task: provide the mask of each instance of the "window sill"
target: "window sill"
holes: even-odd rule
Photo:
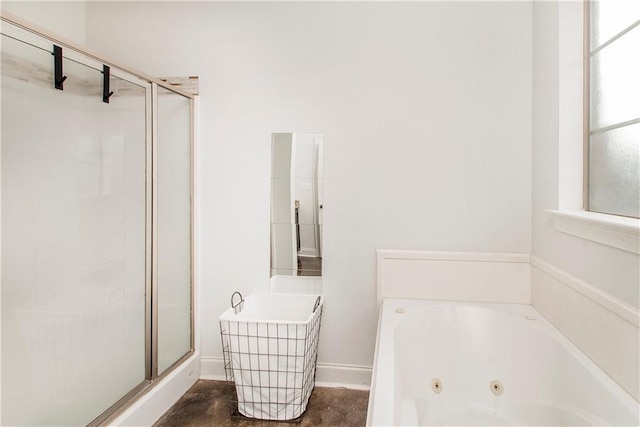
[[[568,211],[546,210],[552,217],[554,226],[558,231],[613,247],[636,254],[640,254],[640,220],[636,219],[582,211]]]

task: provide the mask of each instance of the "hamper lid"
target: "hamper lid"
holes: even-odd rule
[[[302,323],[307,322],[313,317],[316,301],[320,296],[320,306],[322,306],[324,298],[320,295],[314,294],[291,294],[269,293],[257,293],[248,295],[244,300],[244,307],[239,313],[235,314],[233,308],[227,310],[220,316],[220,320],[234,321]]]

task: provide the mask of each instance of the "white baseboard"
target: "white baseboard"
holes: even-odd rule
[[[222,357],[206,357],[202,356],[201,359],[201,366],[200,379],[208,380],[212,380],[225,381],[226,379],[224,368],[224,361]]]
[[[342,387],[352,389],[365,390],[369,390],[371,385],[372,367],[318,363],[316,371],[316,385],[323,387]]]
[[[316,385],[323,387],[342,387],[352,389],[369,390],[371,382],[372,368],[363,366],[345,365],[322,363],[318,363],[316,371]],[[224,369],[223,357],[201,357],[201,371],[200,378],[208,380],[226,380]]]
[[[187,360],[153,387],[149,392],[140,398],[113,421],[108,424],[111,426],[151,426],[184,395],[189,388],[197,381],[200,376],[200,356],[197,351],[192,357]]]

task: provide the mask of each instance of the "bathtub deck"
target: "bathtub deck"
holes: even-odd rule
[[[316,387],[313,392],[301,423],[297,424],[268,421],[260,421],[236,419],[230,418],[233,408],[228,396],[228,384],[219,381],[199,380],[176,404],[155,423],[154,427],[190,426],[195,427],[220,426],[253,427],[338,426],[365,426],[369,392],[349,389]]]

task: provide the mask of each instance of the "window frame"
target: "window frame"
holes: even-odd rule
[[[591,46],[591,0],[584,0],[583,5],[583,193],[582,197],[583,203],[582,209],[586,212],[593,212],[589,209],[590,203],[590,137],[590,121],[591,117],[590,113],[591,91],[591,72],[590,74],[591,62],[590,48]]]
[[[586,35],[590,35],[590,15],[585,15],[591,1],[585,0],[578,2],[558,2],[558,39],[559,53],[570,55],[569,64],[576,64],[575,68],[566,64],[558,64],[559,117],[558,126],[558,202],[544,211],[556,232],[582,239],[585,245],[594,242],[604,246],[633,254],[640,255],[640,219],[631,217],[600,213],[588,210],[588,146],[590,102],[588,97],[590,88],[588,76],[590,71],[589,54]],[[582,98],[577,100],[578,92]],[[575,29],[577,25],[581,26],[579,30]]]
[[[617,213],[597,211],[590,208],[590,166],[591,120],[591,42],[591,32],[592,2],[598,0],[584,0],[583,3],[583,144],[582,209],[584,212],[602,215],[609,215],[613,217],[622,218],[640,219],[640,215],[636,216],[625,215]],[[631,25],[616,34],[616,35],[599,47],[600,51],[616,40],[636,28]]]

